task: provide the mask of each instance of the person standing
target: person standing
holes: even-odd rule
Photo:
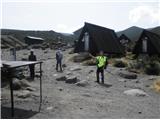
[[[56,62],[57,60],[56,67],[57,72],[58,70],[58,65],[60,68],[61,73],[62,71],[62,64],[63,54],[61,50],[59,48],[58,51],[56,53]]]
[[[101,81],[103,85],[104,83],[104,68],[105,70],[108,63],[106,55],[105,57],[103,51],[100,51],[99,56],[96,57],[97,69],[96,75],[97,77],[97,81],[95,81],[99,83],[100,82],[99,77],[100,72],[101,74]]]
[[[30,78],[33,79],[34,79],[35,75],[35,66],[36,65],[32,64],[30,66],[29,64],[30,74]],[[31,49],[30,54],[28,58],[29,61],[37,61],[36,55],[34,55],[34,51],[32,50]]]

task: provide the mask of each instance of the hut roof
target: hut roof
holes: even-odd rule
[[[96,45],[96,47],[99,49],[97,50],[102,50],[108,53],[122,53],[124,52],[122,47],[119,42],[116,34],[114,31],[114,30],[100,26],[88,23],[85,23],[85,24],[80,35],[79,40],[81,40],[83,36],[83,34],[87,31],[89,34],[91,38]]]

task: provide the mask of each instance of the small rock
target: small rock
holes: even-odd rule
[[[89,97],[91,97],[91,95],[87,93],[83,93],[85,94],[82,94],[82,96]]]
[[[66,79],[66,76],[63,76],[55,79],[58,81],[66,81],[67,77]]]
[[[105,92],[110,93],[112,91],[108,90],[105,90]]]
[[[20,60],[24,61],[28,61],[28,59],[27,58],[23,58]]]
[[[140,81],[138,80],[136,80],[135,83],[140,83]]]
[[[59,87],[58,89],[59,91],[63,91],[63,88]]]
[[[94,72],[94,70],[90,70],[89,73],[89,74],[93,72]]]
[[[32,96],[37,97],[41,96],[38,94],[40,93],[32,93]]]
[[[48,50],[45,50],[44,53],[48,53]]]
[[[72,83],[77,83],[78,81],[78,80],[76,76],[71,76],[67,78],[65,82],[67,83],[74,84]]]
[[[77,86],[84,87],[88,85],[88,82],[85,80],[81,81],[76,83]]]
[[[145,85],[145,87],[150,87],[150,85]]]
[[[51,106],[46,108],[48,110],[52,110],[54,108]]]
[[[152,80],[151,81],[156,79],[156,77],[150,76],[148,80]]]
[[[70,72],[66,72],[67,75],[71,75],[73,73]]]
[[[37,90],[36,89],[32,87],[27,87],[26,90],[33,91]]]
[[[23,98],[24,99],[31,96],[31,94],[28,90],[24,90],[16,96],[20,97],[18,98]]]
[[[142,114],[142,112],[137,112],[140,114]]]
[[[62,67],[67,67],[67,65],[65,64],[63,64]]]
[[[122,82],[126,82],[126,80],[124,79],[118,79],[118,81]]]
[[[128,90],[124,91],[124,94],[134,96],[147,96],[149,95],[142,90],[138,89],[130,89],[132,90]]]
[[[125,72],[121,72],[119,73],[120,77],[122,77],[128,79],[136,79],[137,78],[137,74],[133,73]]]
[[[57,74],[52,75],[55,77],[59,75]]]

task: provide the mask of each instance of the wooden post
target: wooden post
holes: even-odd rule
[[[40,100],[39,113],[41,109],[42,97],[42,81],[41,77],[42,75],[42,62],[40,62]]]
[[[9,77],[10,83],[10,87],[11,101],[11,116],[14,117],[14,102],[13,89],[13,78],[12,73],[13,75],[13,69],[9,69]]]

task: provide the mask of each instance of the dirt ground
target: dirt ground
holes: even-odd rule
[[[119,71],[125,71],[125,69],[116,68],[109,65],[105,74],[105,83],[104,85],[96,83],[96,78],[95,74],[96,70],[96,66],[84,66],[79,63],[74,63],[69,59],[74,55],[67,53],[71,50],[64,51],[64,59],[63,63],[65,63],[67,67],[65,67],[63,73],[57,72],[55,69],[55,50],[47,50],[35,50],[38,60],[43,60],[43,74],[42,78],[43,84],[43,100],[40,113],[39,110],[39,78],[36,78],[34,81],[30,82],[33,88],[37,89],[31,92],[31,96],[27,98],[23,99],[16,96],[17,93],[21,92],[21,90],[17,91],[14,91],[15,113],[15,118],[52,118],[62,118],[72,119],[73,118],[77,119],[91,118],[89,119],[96,118],[94,119],[108,118],[112,119],[113,118],[135,118],[133,119],[140,118],[160,118],[160,94],[155,92],[149,86],[153,83],[153,79],[159,76],[151,76],[139,74],[137,79],[127,79],[121,78],[118,74]],[[10,118],[10,94],[9,87],[8,86],[1,88],[1,96],[2,94],[1,103],[1,114],[2,118]],[[79,77],[80,80],[85,80],[89,83],[85,87],[81,87],[74,84],[68,84],[63,81],[58,81],[55,79],[62,76],[66,76],[68,73]],[[149,96],[130,96],[123,93],[126,90],[133,89],[141,89],[146,92]],[[17,59],[21,61],[21,58],[27,58],[29,51],[27,50],[20,50],[17,55]],[[2,59],[8,59],[9,51],[2,51]],[[75,71],[71,71],[71,67],[72,68],[76,66],[81,69]],[[28,71],[25,71],[25,76],[29,75]],[[40,67],[37,65],[36,70]]]

